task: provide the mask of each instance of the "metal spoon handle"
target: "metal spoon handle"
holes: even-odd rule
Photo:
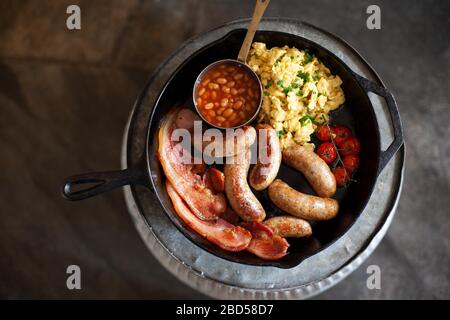
[[[251,22],[250,23],[244,40],[240,50],[238,56],[237,60],[243,63],[246,63],[247,56],[255,34],[258,25],[270,1],[271,0],[257,0],[255,6]]]

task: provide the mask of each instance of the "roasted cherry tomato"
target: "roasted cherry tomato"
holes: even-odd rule
[[[360,161],[358,156],[353,154],[352,154],[345,156],[343,159],[343,163],[345,168],[349,173],[353,173],[359,166]]]
[[[340,146],[339,148],[340,154],[344,157],[348,155],[355,155],[359,154],[361,148],[360,143],[358,139],[354,137],[351,137],[343,142]]]
[[[336,180],[336,184],[340,187],[345,185],[350,179],[350,175],[347,170],[343,167],[341,166],[337,166],[334,171],[334,175]]]
[[[331,142],[324,142],[318,147],[316,151],[320,158],[321,158],[328,164],[332,163],[336,158],[337,154],[337,152],[334,146]]]
[[[323,141],[330,141],[330,134],[331,128],[325,125],[323,126],[318,126],[318,128],[316,130],[315,134],[318,140]]]
[[[334,135],[333,138],[333,140],[337,147],[341,147],[342,143],[346,140],[352,136],[351,130],[344,126],[338,126],[331,128],[331,130]]]

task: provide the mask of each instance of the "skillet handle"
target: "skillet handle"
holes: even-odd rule
[[[394,138],[392,142],[389,146],[385,151],[381,151],[380,160],[378,170],[379,175],[383,169],[399,149],[403,145],[404,141],[402,125],[399,113],[396,102],[392,93],[385,88],[372,81],[365,78],[359,75],[354,73],[354,75],[358,82],[364,90],[368,92],[372,92],[384,98],[387,104],[388,109],[390,117],[394,132]]]
[[[125,185],[148,185],[146,172],[139,168],[135,167],[136,168],[130,168],[123,170],[103,172],[98,172],[81,174],[68,177],[65,181],[62,188],[62,194],[65,199],[72,201],[76,201],[86,199]],[[74,192],[74,186],[78,185],[82,185],[80,189]],[[88,185],[83,188],[83,184]]]

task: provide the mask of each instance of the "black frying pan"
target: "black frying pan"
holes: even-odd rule
[[[282,32],[268,31],[257,31],[254,41],[265,42],[269,48],[275,46],[294,46],[300,49],[307,48],[319,58],[334,74],[338,74],[344,82],[342,86],[346,99],[344,106],[331,113],[331,124],[347,125],[361,141],[360,168],[354,178],[356,182],[351,183],[348,187],[339,189],[334,197],[340,201],[340,210],[337,218],[315,224],[313,228],[313,234],[310,238],[289,239],[290,246],[288,255],[279,261],[265,261],[247,252],[234,253],[223,250],[204,239],[185,225],[177,216],[164,187],[165,178],[157,158],[157,135],[160,121],[171,108],[178,105],[184,105],[193,109],[192,90],[196,77],[204,67],[215,61],[236,56],[245,35],[245,29],[237,29],[193,54],[174,72],[162,90],[150,116],[147,131],[147,147],[138,166],[119,171],[83,174],[69,177],[65,181],[62,192],[64,197],[69,200],[82,200],[124,185],[143,185],[149,188],[155,193],[168,217],[185,236],[201,248],[219,257],[238,263],[262,266],[274,266],[282,268],[290,268],[298,265],[301,261],[323,249],[338,239],[356,220],[368,202],[379,174],[403,143],[402,127],[396,103],[391,93],[386,89],[373,82],[354,73],[347,65],[331,52],[317,44],[301,37]],[[373,106],[368,97],[368,91],[385,98],[393,126],[394,140],[385,152],[381,150],[379,129]],[[299,191],[314,194],[307,182],[301,174],[290,168],[282,165],[277,176]],[[278,208],[273,205],[264,191],[256,193],[269,217],[280,213]]]

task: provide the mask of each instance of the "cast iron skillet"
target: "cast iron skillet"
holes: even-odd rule
[[[258,31],[254,40],[266,43],[268,48],[275,46],[294,46],[300,49],[307,48],[320,59],[334,74],[338,74],[344,82],[342,86],[346,99],[345,105],[331,113],[331,123],[348,125],[360,140],[362,147],[360,158],[360,168],[354,178],[356,182],[351,183],[347,188],[340,188],[334,197],[340,201],[340,208],[338,216],[332,220],[318,223],[313,226],[313,236],[303,239],[289,239],[290,246],[288,255],[279,261],[265,261],[247,252],[234,253],[223,250],[204,239],[188,227],[177,216],[164,187],[165,176],[156,156],[158,143],[157,136],[160,121],[171,108],[178,105],[183,105],[193,109],[192,90],[196,77],[203,68],[214,61],[236,56],[245,35],[245,29],[235,29],[225,36],[194,53],[175,71],[162,90],[150,116],[147,131],[147,149],[143,151],[141,163],[135,167],[119,171],[81,174],[67,178],[62,191],[64,197],[69,200],[82,200],[124,185],[144,185],[155,193],[167,215],[179,230],[190,240],[203,249],[219,257],[238,263],[262,266],[273,266],[281,268],[290,268],[298,265],[301,261],[323,249],[338,239],[356,220],[367,204],[379,174],[403,143],[402,127],[396,103],[392,94],[386,89],[373,82],[354,73],[347,65],[331,52],[317,44],[301,37],[286,33],[271,31]],[[381,150],[379,129],[373,107],[368,96],[369,91],[385,98],[393,126],[394,140],[385,152]],[[277,176],[299,191],[314,194],[302,174],[286,166],[282,165]],[[264,191],[256,193],[265,208],[268,217],[279,214],[280,210],[273,205]],[[74,190],[77,185],[79,190]]]

